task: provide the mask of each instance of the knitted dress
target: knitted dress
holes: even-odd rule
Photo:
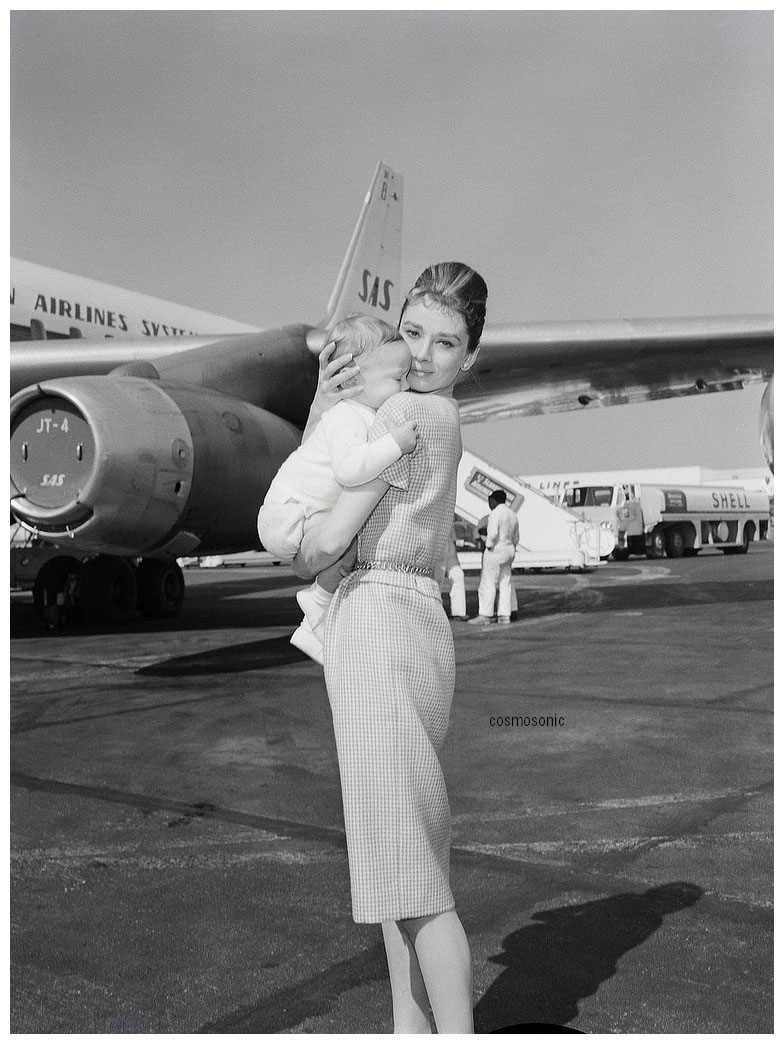
[[[462,450],[457,406],[453,399],[431,394],[401,393],[382,404],[369,437],[379,437],[387,431],[386,421],[416,420],[419,440],[415,453],[403,456],[380,476],[391,485],[358,534],[358,567],[342,582],[331,603],[326,623],[325,676],[333,717],[343,797],[354,920],[360,922],[380,922],[440,913],[455,907],[449,881],[450,812],[438,752],[446,733],[454,688],[454,650],[451,631],[432,572],[437,568],[452,530],[457,468]],[[384,563],[420,571],[384,568]]]

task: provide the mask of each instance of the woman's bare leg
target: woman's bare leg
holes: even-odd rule
[[[387,956],[392,992],[394,1027],[394,1033],[431,1033],[428,997],[412,941],[395,921],[382,922],[382,930]]]
[[[474,1033],[471,956],[465,932],[455,910],[439,914],[400,921],[403,930],[413,942],[422,976],[436,1024],[439,1033]]]

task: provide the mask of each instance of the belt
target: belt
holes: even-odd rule
[[[383,560],[373,560],[371,561],[358,561],[355,566],[355,570],[386,570],[423,576],[434,579],[434,570],[413,566],[409,564]]]

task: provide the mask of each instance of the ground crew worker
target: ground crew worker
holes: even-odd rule
[[[498,624],[509,624],[512,610],[512,566],[519,537],[518,519],[516,513],[506,505],[506,493],[502,490],[496,490],[487,498],[490,509],[487,527],[479,588],[479,615],[469,623],[483,625],[492,624],[495,613],[496,591],[498,594]]]

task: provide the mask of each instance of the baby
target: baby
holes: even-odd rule
[[[408,389],[407,375],[412,357],[406,344],[389,324],[372,317],[353,314],[335,325],[330,334],[337,355],[350,353],[359,369],[363,390],[351,399],[341,401],[324,413],[308,438],[284,462],[270,486],[258,516],[258,532],[265,549],[284,558],[296,555],[305,533],[321,514],[334,506],[343,487],[359,486],[372,480],[404,454],[413,452],[417,444],[416,423],[409,421],[399,425],[390,425],[388,433],[371,443],[367,438],[377,410],[390,396]],[[320,574],[312,585],[296,594],[305,619],[291,637],[291,643],[321,665],[325,613],[342,576],[335,565]]]

